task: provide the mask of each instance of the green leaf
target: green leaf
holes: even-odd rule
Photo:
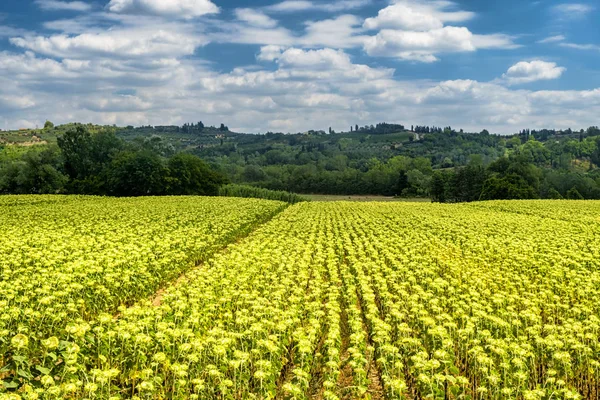
[[[19,387],[19,383],[16,381],[13,381],[9,382],[3,382],[3,386],[7,389],[15,389]]]
[[[38,365],[38,366],[35,367],[36,369],[37,370],[44,375],[49,375],[51,371],[50,369],[43,367]]]
[[[26,379],[31,380],[33,379],[33,375],[28,371],[24,370],[18,370],[16,374]]]

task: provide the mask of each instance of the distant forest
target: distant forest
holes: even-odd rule
[[[511,136],[494,135],[487,132],[469,133],[449,127],[381,123],[367,126],[353,125],[347,132],[336,132],[332,128],[291,134],[269,132],[262,134],[246,134],[231,132],[225,124],[215,127],[198,122],[175,126],[120,127],[73,124],[55,126],[48,121],[43,129],[17,132],[0,132],[0,193],[70,193],[124,196],[175,194],[214,194],[226,183],[244,184],[274,190],[310,194],[376,195],[429,198],[441,202],[460,202],[493,199],[567,198],[574,199],[600,199],[600,129],[593,127],[583,130],[523,130]]]

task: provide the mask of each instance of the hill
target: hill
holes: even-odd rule
[[[569,190],[574,197],[600,198],[600,188],[597,167],[600,163],[600,131],[596,126],[576,132],[571,130],[523,130],[515,135],[501,136],[487,132],[469,133],[446,127],[413,126],[409,130],[402,125],[381,123],[374,126],[353,127],[347,132],[313,131],[291,134],[269,132],[265,134],[247,134],[230,131],[226,126],[206,127],[201,123],[179,126],[157,126],[127,127],[83,125],[92,134],[107,133],[137,148],[150,150],[167,159],[178,152],[185,152],[198,156],[235,183],[300,193],[340,195],[374,195],[416,197],[433,197],[441,201],[466,201],[482,199],[483,186],[493,175],[501,178],[492,191],[494,198],[568,196]],[[24,153],[39,151],[43,148],[55,146],[57,138],[80,124],[68,124],[44,129],[12,132],[0,132],[0,163],[20,159]],[[507,166],[497,163],[507,159]]]

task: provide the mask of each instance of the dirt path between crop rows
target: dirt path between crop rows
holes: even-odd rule
[[[235,234],[232,241],[225,243],[222,247],[209,251],[202,255],[201,259],[191,263],[191,266],[182,272],[177,278],[165,281],[158,290],[147,298],[154,307],[160,307],[167,291],[182,285],[189,281],[190,277],[197,271],[204,268],[206,261],[210,260],[214,255],[221,254],[228,254],[230,246],[239,244],[257,230],[284,212],[290,206],[289,204],[279,208],[274,212],[246,225]],[[119,319],[122,313],[121,312],[114,314],[114,319]],[[134,307],[141,302],[139,300],[127,309]]]

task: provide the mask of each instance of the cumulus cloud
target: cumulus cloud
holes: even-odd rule
[[[235,14],[237,19],[245,22],[252,26],[263,28],[272,28],[277,26],[277,21],[265,14],[260,11],[254,9],[248,8],[241,8],[235,10]]]
[[[600,89],[584,91],[543,91],[515,90],[498,82],[480,82],[473,80],[453,80],[441,82],[394,79],[394,69],[373,67],[353,61],[351,56],[342,50],[329,48],[309,49],[280,46],[263,46],[256,58],[266,63],[273,63],[274,68],[254,69],[236,68],[228,73],[216,73],[203,64],[179,58],[145,59],[107,59],[101,58],[56,60],[29,54],[0,53],[0,80],[3,90],[0,100],[0,107],[11,126],[41,123],[51,115],[55,122],[84,121],[109,124],[178,124],[197,119],[199,109],[205,122],[213,124],[225,122],[233,129],[251,132],[271,130],[296,131],[332,126],[338,130],[357,123],[365,124],[389,119],[390,115],[411,116],[404,123],[448,124],[475,131],[486,128],[493,132],[510,133],[524,126],[553,126],[560,127],[592,125],[600,111]],[[510,76],[521,76],[513,68]],[[57,92],[62,102],[56,103]]]
[[[24,35],[29,33],[26,29],[16,28],[8,26],[4,26],[0,25],[0,38],[13,36]]]
[[[35,3],[37,5],[43,10],[56,11],[77,11],[81,12],[88,11],[92,9],[91,5],[82,1],[71,1],[49,0],[36,0]]]
[[[291,46],[295,44],[297,38],[291,31],[286,28],[278,26],[270,28],[250,25],[248,22],[234,22],[221,27],[223,30],[216,30],[210,33],[208,37],[212,42],[217,43],[255,44],[260,45],[270,45]]]
[[[73,18],[46,22],[44,27],[57,33],[40,35],[21,30],[6,31],[16,52],[0,52],[0,113],[12,127],[34,126],[50,118],[57,123],[79,121],[121,125],[176,124],[197,120],[200,109],[202,120],[210,124],[226,123],[234,130],[252,132],[270,130],[299,131],[331,126],[336,129],[388,120],[391,115],[411,116],[399,122],[455,126],[475,131],[486,128],[494,132],[509,133],[524,126],[578,126],[595,124],[600,110],[600,90],[544,92],[516,89],[509,84],[548,78],[564,69],[555,65],[545,70],[529,65],[527,72],[515,65],[496,81],[454,80],[442,82],[397,79],[394,69],[374,66],[348,49],[364,49],[367,54],[429,63],[446,54],[475,51],[488,48],[515,48],[514,37],[501,34],[480,35],[461,25],[475,16],[446,0],[422,2],[403,0],[394,2],[368,22],[345,11],[370,3],[362,0],[349,0],[333,2],[285,1],[270,7],[234,9],[235,19],[227,21],[212,19],[189,20],[193,17],[219,11],[209,0],[111,0],[105,12],[78,14]],[[256,44],[262,46],[256,57],[258,64],[221,73],[196,56],[197,48],[210,42]],[[340,13],[326,18],[307,21],[298,29],[287,28],[273,18],[277,12],[308,11]],[[412,19],[388,17],[402,7],[410,9]],[[565,40],[555,41],[561,45],[569,44]]]
[[[96,33],[84,33],[77,35],[27,36],[11,38],[10,41],[13,45],[42,54],[54,57],[69,58],[82,58],[94,56],[141,57],[147,56],[158,57],[171,57],[192,54],[198,46],[206,43],[203,37],[186,32],[176,25],[161,25],[154,27],[149,26],[133,27],[121,27]]]
[[[377,34],[368,38],[363,42],[366,53],[372,56],[394,57],[399,59],[429,63],[438,61],[438,53],[472,52],[478,49],[509,49],[518,47],[510,36],[503,34],[492,34],[482,35],[474,34],[466,27],[446,25],[448,23],[458,23],[468,21],[476,15],[468,11],[459,10],[455,3],[444,0],[425,2],[418,2],[414,0],[397,0],[395,3],[379,11],[376,17],[365,19],[363,26],[366,30],[380,30]]]
[[[363,35],[362,22],[359,18],[353,15],[341,15],[331,19],[305,22],[305,32],[295,32],[280,26],[266,26],[271,24],[265,24],[261,17],[253,13],[251,16],[247,15],[237,17],[246,21],[234,22],[223,26],[221,30],[212,32],[209,37],[216,43],[235,43],[284,46],[288,47],[295,46],[301,46],[310,48],[325,47],[330,47],[346,49],[361,47],[369,36]]]
[[[342,69],[350,68],[352,64],[349,55],[341,50],[335,50],[328,48],[316,50],[304,50],[296,48],[292,48],[276,54],[271,47],[265,47],[261,49],[261,54],[268,54],[262,59],[268,59],[277,60],[279,64],[285,67],[296,67],[307,68],[315,70]]]
[[[286,48],[282,46],[272,45],[269,45],[261,47],[260,52],[257,56],[257,60],[262,61],[273,61],[280,57],[282,53]]]
[[[474,17],[474,13],[466,11],[454,11],[455,4],[449,1],[418,2],[413,0],[401,0],[379,11],[378,16],[373,18],[367,18],[364,23],[365,28],[370,29],[399,29],[419,31],[425,31],[442,28],[446,22],[455,23],[468,21]]]
[[[528,62],[523,61],[516,64],[509,68],[507,72],[503,74],[503,78],[509,85],[528,83],[543,80],[551,80],[560,78],[567,68],[557,66],[557,64],[553,62],[549,62],[538,60]]]
[[[113,112],[117,112],[121,113],[128,112],[137,112],[150,110],[152,107],[152,101],[146,101],[136,96],[130,95],[116,95],[108,98],[91,98],[83,99],[81,106],[87,110],[100,113]]]
[[[219,8],[209,0],[111,0],[107,6],[108,10],[115,13],[132,14],[140,14],[173,17],[189,19],[209,14],[215,14],[219,12]]]
[[[461,27],[445,27],[424,32],[395,30],[382,30],[375,36],[370,38],[366,41],[365,48],[368,55],[375,56],[390,56],[406,60],[410,60],[426,62],[432,62],[437,61],[437,57],[433,54],[441,52],[471,52],[477,50],[473,42],[473,35],[467,28]]]
[[[362,35],[363,30],[360,28],[361,20],[357,17],[353,15],[342,15],[333,19],[329,19],[317,21],[310,21],[306,23],[306,31],[304,36],[298,39],[298,44],[310,47],[324,47],[347,48],[357,47],[363,45],[369,36]]]
[[[266,7],[266,11],[275,12],[288,13],[306,11],[319,11],[332,12],[347,11],[353,9],[358,9],[370,4],[373,0],[341,0],[330,2],[322,2],[303,0],[287,0],[282,2]]]

